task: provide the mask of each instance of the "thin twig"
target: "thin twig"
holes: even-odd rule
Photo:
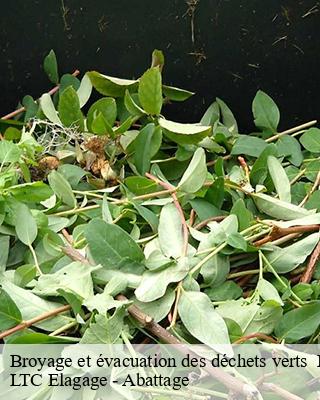
[[[25,111],[26,111],[26,107],[22,107],[12,112],[1,117],[2,120],[7,120],[12,118]],[[47,92],[49,95],[53,95],[55,93],[59,90],[60,85],[57,85],[49,91]],[[81,73],[80,72],[79,70],[76,70],[71,74],[76,77],[77,76]]]
[[[311,280],[316,267],[317,262],[320,256],[320,240],[317,245],[313,251],[309,260],[307,267],[300,280],[300,282],[305,283],[310,283]]]
[[[263,339],[270,342],[276,344],[280,343],[272,337],[267,335],[263,333],[257,332],[258,333],[254,333],[244,336],[243,336],[234,342],[232,343],[235,344],[240,344],[245,342],[251,339]]]
[[[308,122],[297,126],[284,131],[266,139],[265,141],[268,143],[275,141],[285,135],[291,134],[310,127],[316,124],[317,122],[317,120],[313,120]]]
[[[4,331],[0,334],[0,340],[17,332],[28,328],[37,323],[42,321],[53,317],[57,315],[70,310],[72,306],[68,305],[64,305],[64,306],[59,307],[52,310],[48,312],[42,314],[36,317],[26,321],[24,321],[14,327]]]

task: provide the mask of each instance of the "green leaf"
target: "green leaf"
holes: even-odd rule
[[[184,173],[180,181],[178,186],[179,190],[188,193],[194,193],[198,191],[203,185],[206,179],[207,173],[205,150],[199,147],[195,152],[187,169]]]
[[[58,290],[71,291],[82,298],[85,299],[93,295],[93,284],[91,276],[91,273],[102,267],[91,267],[86,264],[83,264],[79,262],[74,262],[67,265],[53,273],[45,274],[39,277],[33,290],[34,293],[41,296],[58,296],[59,294]]]
[[[158,228],[159,222],[157,215],[153,212],[147,208],[143,206],[136,203],[133,203],[134,208],[135,208],[145,221],[149,224],[152,229],[152,231],[156,233]]]
[[[254,163],[250,172],[250,181],[253,187],[259,184],[262,185],[264,182],[268,174],[267,160],[269,156],[277,156],[277,149],[276,145],[272,144],[268,144]]]
[[[286,173],[279,160],[273,156],[268,156],[267,163],[270,175],[274,184],[276,191],[279,196],[280,200],[290,203],[291,201],[291,188],[289,180]]]
[[[46,93],[41,96],[40,100],[40,104],[42,111],[46,117],[51,122],[55,124],[62,125],[62,123],[60,119],[53,103],[51,97],[48,93]]]
[[[142,302],[136,299],[134,300],[134,304],[142,310],[146,314],[153,318],[156,323],[164,319],[168,315],[173,304],[175,299],[175,291],[169,288],[163,296],[157,300],[148,303]]]
[[[161,111],[163,101],[162,96],[162,82],[161,73],[159,67],[152,67],[146,71],[140,79],[138,93],[140,102],[143,108],[148,114],[155,115],[159,115]]]
[[[231,154],[234,155],[239,155],[241,154],[250,156],[255,157],[259,157],[264,150],[267,146],[267,143],[262,139],[257,137],[245,135],[239,135],[232,149]]]
[[[313,213],[312,211],[309,211],[303,208],[280,200],[267,195],[263,193],[258,193],[256,194],[252,194],[254,200],[259,210],[264,213],[277,219],[289,220],[293,220],[295,219],[304,217]]]
[[[158,231],[159,241],[162,252],[168,257],[178,258],[182,255],[183,251],[184,242],[182,226],[181,217],[177,209],[174,204],[166,204],[162,209],[160,215],[159,226]]]
[[[182,145],[187,144],[195,144],[199,142],[204,138],[210,135],[212,128],[211,126],[205,126],[198,124],[184,124],[171,121],[167,120],[163,118],[159,118],[159,125],[163,128],[165,133],[168,138],[177,143]]]
[[[169,266],[164,269],[159,270],[155,271],[147,271],[143,274],[141,283],[136,290],[135,294],[138,300],[142,302],[151,302],[160,298],[164,295],[166,291],[169,284],[174,282],[178,282],[182,280],[187,274],[189,270],[188,266],[188,262],[186,258],[181,258],[178,262],[174,262]]]
[[[22,316],[17,306],[11,298],[6,292],[6,291],[0,288],[0,330],[2,331],[10,328],[14,326],[19,324],[22,320]]]
[[[88,101],[91,95],[92,91],[92,85],[90,79],[86,73],[82,78],[80,86],[77,91],[77,93],[79,100],[80,108],[82,108]]]
[[[208,286],[217,288],[226,280],[228,275],[230,271],[230,264],[229,257],[225,256],[221,254],[217,254],[205,263],[202,267],[200,271],[201,275],[203,276],[204,282]]]
[[[152,53],[152,60],[151,67],[159,67],[160,71],[162,71],[165,62],[165,58],[163,53],[161,50],[155,49]]]
[[[210,105],[201,119],[200,123],[203,125],[209,125],[213,126],[220,118],[220,110],[217,100]]]
[[[23,201],[27,200],[29,202],[39,202],[43,201],[47,199],[53,195],[51,188],[43,182],[38,181],[38,182],[27,183],[21,184],[8,188],[7,192],[11,194],[15,199],[19,201]]]
[[[37,270],[35,266],[35,265],[30,264],[26,264],[19,267],[15,270],[14,275],[14,284],[21,287],[24,287],[30,282],[37,276]]]
[[[162,141],[162,132],[160,126],[154,127],[156,126],[152,123],[145,126],[139,133],[137,137],[134,142],[134,147],[135,151],[134,158],[135,165],[139,173],[143,175],[150,170],[150,165],[152,157],[157,153],[161,145]]]
[[[4,164],[9,163],[13,163],[18,162],[22,153],[18,146],[12,142],[10,141],[5,140],[1,140],[0,143],[0,163],[4,165]]]
[[[93,133],[94,133],[98,135],[109,135],[114,138],[114,133],[112,128],[110,124],[107,122],[105,118],[101,112],[100,111],[92,122],[91,127],[92,134]]]
[[[9,247],[10,241],[9,243],[10,237],[8,236],[0,236],[0,272],[4,272],[7,264],[9,253]]]
[[[279,110],[277,106],[270,96],[263,92],[264,91],[259,90],[256,95],[253,101],[252,108],[255,120],[254,121],[256,126],[261,129],[272,133],[276,132],[280,119],[280,114]]]
[[[240,233],[236,232],[237,233],[233,233],[227,236],[227,244],[236,249],[237,249],[245,251],[247,250],[247,243],[246,241]]]
[[[311,152],[312,153],[320,153],[320,129],[316,128],[310,128],[301,136],[300,141],[304,148]]]
[[[140,117],[143,115],[147,114],[146,113],[134,100],[131,96],[129,91],[127,90],[126,90],[124,99],[124,103],[126,108],[129,112],[132,115]]]
[[[122,79],[101,74],[95,71],[91,71],[86,73],[89,77],[94,88],[100,93],[105,96],[118,97],[123,97],[127,88],[132,90],[138,86],[138,80],[134,80]]]
[[[16,223],[15,227],[16,233],[19,239],[23,243],[28,246],[32,245],[38,234],[38,230],[36,222],[29,209],[26,205],[22,204],[18,204],[16,208]]]
[[[77,202],[73,192],[71,186],[67,180],[60,173],[56,171],[52,171],[49,175],[48,178],[49,184],[52,189],[58,198],[62,200],[62,202],[72,208],[76,207]]]
[[[153,181],[145,177],[137,176],[130,176],[126,178],[124,182],[128,189],[133,193],[137,195],[142,195],[152,193],[158,190],[158,185]]]
[[[240,286],[238,286],[235,282],[231,281],[227,281],[217,287],[206,289],[205,292],[209,297],[212,301],[224,301],[236,299],[242,296],[243,292]]]
[[[34,294],[30,290],[26,290],[19,287],[8,281],[3,279],[1,283],[4,290],[8,293],[10,293],[10,296],[20,311],[22,316],[22,320],[29,320],[47,312],[51,311],[62,306],[60,303],[53,302],[42,299]],[[73,319],[69,317],[69,313],[65,312],[54,317],[34,324],[35,326],[47,331],[53,331],[57,329],[66,324],[70,323]]]
[[[117,309],[111,317],[106,315],[98,314],[95,318],[95,322],[91,323],[89,327],[85,332],[80,342],[82,344],[111,344],[116,343],[124,327],[124,321],[125,311],[124,307]]]
[[[169,100],[174,101],[184,101],[186,100],[195,94],[195,93],[190,91],[171,86],[163,85],[162,84],[162,89],[163,93]]]
[[[253,214],[246,207],[243,199],[238,199],[234,204],[230,212],[230,214],[232,214],[236,215],[238,219],[239,229],[241,231],[247,228],[251,225],[251,223],[253,220]]]
[[[84,130],[84,118],[80,108],[79,98],[75,90],[72,86],[68,86],[61,94],[59,100],[58,108],[59,116],[63,124],[68,127],[73,126],[77,126],[79,129]]]
[[[320,170],[320,160],[317,160],[307,163],[305,175],[310,181],[314,182]]]
[[[228,129],[232,134],[237,134],[238,132],[238,128],[236,120],[232,112],[225,102],[218,98],[216,98],[216,101],[219,106],[220,110],[220,115],[221,121]]]
[[[117,108],[116,104],[115,99],[105,97],[107,98],[102,98],[95,102],[90,108],[88,112],[87,118],[87,122],[88,130],[92,132],[92,127],[93,121],[97,118],[99,114],[101,114],[106,122],[112,127],[113,126],[116,119],[117,113]]]
[[[44,60],[44,70],[48,76],[51,82],[55,83],[53,84],[58,84],[59,81],[58,68],[55,52],[51,50]]]
[[[207,191],[205,198],[217,208],[221,208],[223,204],[225,196],[224,185],[224,178],[222,177],[218,177],[209,188]]]
[[[276,327],[275,332],[277,336],[282,340],[285,340],[290,343],[295,343],[303,338],[311,336],[317,329],[320,323],[320,302],[313,302],[315,303],[304,305],[301,307],[288,312],[284,315],[280,322]]]
[[[280,137],[277,142],[278,156],[283,156],[287,158],[289,162],[296,166],[300,166],[303,160],[303,155],[301,150],[301,146],[296,138],[288,135],[282,137]]]
[[[130,235],[117,225],[108,224],[103,221],[98,219],[93,219],[87,226],[84,233],[90,250],[90,254],[97,264],[100,264],[109,269],[116,269],[127,265],[134,264],[134,262],[141,262],[144,258],[143,252],[140,248],[130,236]]]
[[[191,292],[183,291],[178,304],[178,309],[179,315],[184,325],[191,334],[201,342],[218,351],[221,351],[221,344],[225,348],[223,349],[227,356],[233,354],[232,348],[229,346],[230,342],[227,327],[223,319],[215,310],[209,298],[206,294],[199,292]]]
[[[257,290],[260,296],[265,300],[271,300],[275,301],[281,305],[283,305],[283,303],[276,288],[268,281],[262,278],[263,279],[259,279],[257,287]]]
[[[308,256],[313,250],[317,244],[320,237],[319,233],[314,233],[299,241],[289,246],[283,248],[275,247],[272,252],[265,255],[270,263],[277,272],[283,274],[291,271],[304,262]]]

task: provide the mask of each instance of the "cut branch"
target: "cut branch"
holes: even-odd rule
[[[14,327],[4,331],[0,334],[0,340],[17,332],[28,328],[37,323],[50,318],[67,311],[71,309],[71,305],[66,305],[59,307],[48,312],[42,314],[32,319],[25,321],[22,322]]]
[[[307,267],[300,280],[300,282],[305,283],[310,283],[311,280],[316,267],[317,262],[320,256],[320,241],[319,241],[312,254],[309,260]]]

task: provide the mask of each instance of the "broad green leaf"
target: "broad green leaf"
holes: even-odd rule
[[[320,153],[320,129],[316,128],[310,128],[301,136],[300,141],[304,148],[311,152],[312,153]]]
[[[296,166],[300,166],[303,160],[303,155],[301,150],[301,146],[296,138],[288,135],[285,136],[281,137],[280,137],[277,142],[277,146],[278,154],[279,157],[283,156],[287,158],[289,162]]]
[[[93,295],[93,284],[91,276],[91,273],[102,267],[100,266],[94,267],[78,262],[73,262],[60,269],[56,272],[42,275],[38,279],[33,290],[34,293],[41,296],[58,296],[59,294],[58,290],[62,289],[66,291],[71,291],[82,298],[85,299]]]
[[[5,140],[1,140],[0,143],[0,163],[3,165],[7,163],[13,163],[19,161],[20,157],[22,153],[18,146],[12,142],[10,141]]]
[[[25,108],[26,109],[25,114],[24,121],[27,121],[32,118],[36,116],[39,110],[39,106],[38,102],[35,101],[32,96],[26,95],[22,100],[22,104]]]
[[[249,335],[253,333],[259,332],[268,335],[272,334],[275,328],[279,323],[282,316],[283,310],[279,303],[272,300],[268,300],[263,303],[258,309],[255,314],[253,314],[250,322],[246,329],[243,333],[245,335]]]
[[[98,112],[97,116],[94,119],[91,124],[91,129],[92,133],[94,133],[98,135],[109,135],[112,137],[115,135],[111,126],[107,121],[101,112]]]
[[[0,288],[0,330],[2,331],[10,328],[18,324],[22,321],[22,317],[18,307],[11,298],[6,291]]]
[[[239,286],[233,281],[227,281],[217,287],[206,289],[205,292],[209,297],[212,301],[222,301],[233,300],[237,299],[242,296],[243,292],[243,291],[240,286]]]
[[[277,156],[277,149],[276,145],[272,144],[268,144],[254,163],[250,172],[250,181],[253,187],[259,184],[262,185],[264,182],[267,176],[268,172],[267,160],[269,156]]]
[[[300,240],[293,244],[289,246],[283,248],[275,247],[272,252],[265,254],[268,260],[277,272],[283,274],[291,271],[304,262],[305,260],[312,251],[319,241],[320,235],[319,233],[313,233],[305,238]]]
[[[73,343],[73,342],[77,343],[78,341],[77,339],[67,338],[62,338],[61,336],[57,337],[51,336],[41,333],[37,333],[33,332],[35,333],[28,333],[22,334],[18,336],[14,336],[6,341],[6,344],[14,345],[21,344],[31,345],[38,344],[64,344]]]
[[[307,163],[306,168],[305,176],[310,180],[313,182],[315,181],[320,170],[320,160],[317,160]]]
[[[38,181],[36,182],[20,184],[15,186],[11,186],[7,191],[9,193],[19,201],[38,202],[44,201],[53,195],[53,193],[51,189],[48,185],[43,182]]]
[[[80,104],[79,99],[77,93],[73,87],[69,86],[61,93],[59,100],[58,108],[59,116],[63,124],[68,127],[72,126],[76,126],[83,131],[84,127],[84,118],[80,108]]]
[[[220,115],[221,121],[228,129],[232,134],[237,134],[238,132],[238,128],[236,120],[232,112],[225,102],[218,98],[216,98],[216,101],[219,106],[220,110]]]
[[[133,193],[137,195],[142,195],[154,192],[158,190],[158,185],[153,181],[145,177],[137,176],[130,176],[126,178],[124,182],[128,189]]]
[[[156,214],[152,211],[148,209],[148,208],[136,203],[132,203],[134,207],[144,220],[149,224],[152,229],[152,231],[156,233],[159,224],[159,220]]]
[[[277,158],[273,156],[269,156],[267,160],[268,167],[270,175],[274,184],[276,191],[279,196],[280,200],[290,203],[291,201],[291,186],[287,175],[280,162]]]
[[[284,315],[280,322],[276,327],[275,332],[277,337],[290,343],[295,343],[304,338],[312,335],[318,328],[320,324],[320,302],[315,302],[313,303],[304,305],[301,307],[288,312]]]
[[[143,252],[140,248],[130,236],[130,235],[117,225],[108,224],[103,221],[98,219],[94,219],[89,223],[85,229],[85,236],[90,250],[90,254],[97,264],[100,264],[109,269],[116,269],[122,266],[133,264],[134,266],[134,262],[141,262],[144,258]]]
[[[194,193],[198,191],[203,185],[206,179],[207,173],[205,150],[199,147],[195,152],[187,169],[183,175],[179,183],[178,188],[182,191],[188,193]]]
[[[162,132],[160,126],[154,127],[156,126],[152,123],[145,126],[139,133],[137,137],[134,142],[135,153],[134,156],[134,162],[137,169],[140,174],[143,175],[150,170],[150,163],[152,158],[158,151],[161,145],[162,141]]]
[[[26,264],[19,267],[15,270],[14,275],[14,284],[18,286],[23,288],[37,276],[37,271],[35,265],[30,264]]]
[[[304,217],[289,221],[273,221],[274,225],[279,226],[284,228],[288,228],[294,226],[310,225],[315,224],[319,224],[320,226],[320,213],[315,213],[317,214],[312,214],[305,217]]]
[[[165,58],[163,53],[161,50],[155,49],[152,53],[152,58],[151,67],[159,67],[159,68],[161,72],[165,63]]]
[[[154,319],[155,322],[158,322],[164,319],[168,315],[173,304],[175,299],[175,291],[169,288],[163,296],[157,300],[148,303],[142,302],[134,298],[134,304],[138,307],[145,313]]]
[[[121,307],[125,304],[129,304],[129,301],[124,302],[115,300],[112,296],[105,291],[101,292],[103,293],[97,293],[99,294],[92,295],[86,299],[83,303],[83,304],[88,310],[93,312],[96,311],[100,314],[106,314],[109,310],[114,309]]]
[[[237,232],[229,235],[227,235],[227,244],[233,248],[245,251],[247,250],[247,243],[246,241],[241,234]]]
[[[219,287],[227,278],[228,274],[230,271],[230,264],[229,257],[219,254],[217,254],[204,264],[201,269],[200,272],[203,277],[205,284],[211,287]]]
[[[29,320],[47,312],[51,311],[62,306],[62,304],[55,302],[53,302],[42,299],[34,294],[29,290],[23,289],[4,279],[1,282],[3,289],[8,293],[10,293],[10,296],[20,311],[22,316],[22,320]],[[53,331],[70,322],[74,320],[69,317],[69,313],[65,312],[58,315],[54,317],[34,324],[35,326],[47,331]]]
[[[124,321],[125,311],[124,307],[117,309],[111,317],[110,316],[98,314],[95,318],[95,322],[91,323],[89,327],[85,332],[81,339],[80,343],[85,344],[111,344],[117,342],[122,331],[124,327]]]
[[[239,155],[241,154],[250,156],[255,157],[259,157],[264,150],[266,148],[267,144],[263,139],[257,137],[245,135],[239,135],[233,147],[231,153],[233,155]]]
[[[44,70],[48,76],[51,82],[55,83],[53,84],[58,84],[59,81],[58,68],[55,52],[51,50],[44,60]]]
[[[234,354],[230,345],[229,347],[230,342],[226,324],[223,319],[215,310],[209,298],[206,294],[199,292],[191,292],[183,291],[180,298],[178,306],[179,315],[184,325],[192,335],[203,343],[212,348],[221,351],[221,345],[224,345],[223,350],[227,356]]]
[[[5,235],[1,236],[0,237],[0,272],[4,272],[5,269],[7,264],[9,253],[9,247],[10,241],[9,243],[10,237],[8,236],[3,236]]]
[[[305,207],[308,209],[314,210],[315,208],[319,213],[320,209],[320,191],[318,190],[312,194],[307,202],[306,201]]]
[[[220,110],[217,100],[210,105],[201,119],[200,123],[203,125],[209,125],[213,126],[220,118]]]
[[[22,203],[17,206],[16,211],[16,223],[15,228],[17,236],[21,242],[28,246],[32,245],[37,236],[38,232],[37,224],[28,207]]]
[[[181,281],[187,274],[189,270],[188,266],[188,262],[186,258],[181,258],[177,263],[173,262],[170,266],[160,270],[154,271],[148,271],[144,272],[141,282],[137,289],[135,290],[135,294],[138,300],[142,302],[151,302],[155,300],[160,299],[165,293],[169,284],[172,283]]]
[[[134,100],[131,96],[129,91],[127,90],[126,90],[124,99],[124,103],[126,108],[129,112],[132,115],[140,117],[146,113]]]
[[[225,319],[226,318],[233,320],[241,327],[242,331],[245,331],[248,327],[259,309],[259,305],[254,302],[249,303],[244,299],[242,298],[238,300],[233,300],[227,301],[223,303],[216,308],[217,312]]]
[[[61,94],[67,87],[72,86],[76,91],[78,90],[80,86],[80,82],[78,78],[70,74],[65,74],[61,77],[59,87],[59,94]]]
[[[222,177],[218,177],[209,188],[207,191],[205,198],[217,208],[221,208],[225,198],[224,183],[224,178]]]
[[[205,137],[210,135],[212,128],[211,126],[205,126],[198,124],[184,124],[171,121],[167,120],[163,118],[160,118],[159,121],[160,126],[163,128],[165,133],[168,138],[177,143],[182,145],[185,144],[195,144],[201,141]]]
[[[141,105],[145,111],[149,114],[154,115],[159,115],[161,111],[163,99],[162,98],[162,80],[161,73],[159,67],[152,67],[146,71],[140,79],[138,92]]]
[[[82,108],[88,101],[91,95],[92,91],[92,85],[90,79],[86,73],[82,78],[80,86],[77,91],[77,93],[79,100],[80,108]]]
[[[71,185],[69,183],[60,173],[56,171],[52,171],[49,175],[48,178],[49,184],[52,189],[58,198],[60,198],[64,204],[68,205],[68,206],[73,208],[77,205],[76,199],[73,192],[72,191]]]
[[[159,226],[158,231],[159,241],[162,252],[168,257],[178,258],[182,255],[183,251],[184,242],[182,226],[181,217],[177,209],[174,204],[166,204],[162,209],[160,215]]]
[[[51,97],[48,93],[46,93],[41,96],[40,100],[40,104],[42,111],[49,121],[55,124],[62,125],[62,123],[60,119],[53,103]]]
[[[283,305],[283,303],[276,288],[268,281],[262,278],[263,279],[259,279],[257,287],[257,290],[260,296],[265,300],[271,300],[275,301],[281,305]]]
[[[88,112],[87,118],[87,122],[88,130],[92,130],[92,124],[93,122],[98,116],[101,113],[105,120],[111,127],[113,126],[116,119],[117,113],[117,108],[115,100],[113,98],[109,98],[105,97],[107,98],[102,98],[95,102],[90,108]]]
[[[232,214],[236,215],[238,219],[239,229],[241,231],[249,227],[251,224],[253,220],[253,215],[249,209],[246,206],[243,199],[238,199],[234,204],[230,212],[230,214]]]
[[[265,93],[263,91],[259,90],[256,95],[253,101],[252,108],[255,120],[254,121],[256,126],[261,129],[272,133],[276,132],[280,119],[280,113],[278,108],[272,98]]]
[[[109,205],[107,198],[107,194],[105,194],[103,198],[102,207],[102,218],[104,222],[109,223],[113,223],[113,220]]]
[[[173,101],[184,101],[186,100],[195,94],[193,92],[175,87],[172,86],[162,85],[162,89],[164,96]]]
[[[127,88],[134,89],[138,84],[138,80],[134,80],[122,79],[101,74],[95,71],[91,71],[87,73],[89,77],[94,88],[100,93],[105,96],[118,97],[123,97]]]
[[[254,200],[258,209],[262,212],[268,215],[278,219],[288,220],[292,220],[310,215],[314,212],[305,209],[301,207],[288,203],[267,195],[263,193],[258,193],[256,194],[251,194]]]

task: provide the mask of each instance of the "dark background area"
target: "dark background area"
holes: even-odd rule
[[[177,121],[197,122],[208,105],[218,96],[225,100],[236,116],[242,130],[252,130],[251,102],[257,90],[262,89],[274,98],[281,111],[281,128],[286,129],[298,123],[317,118],[320,110],[319,67],[320,2],[313,0],[188,0],[19,0],[9,1],[0,0],[1,8],[0,40],[1,52],[0,75],[0,109],[2,115],[15,109],[18,101],[27,93],[37,97],[52,87],[41,68],[43,59],[51,48],[56,52],[61,73],[71,72],[78,67],[82,73],[93,68],[105,74],[126,78],[138,77],[149,65],[151,52],[155,48],[162,49],[167,57],[163,81],[197,92],[196,96],[184,103],[171,105],[165,112],[166,116]]]

